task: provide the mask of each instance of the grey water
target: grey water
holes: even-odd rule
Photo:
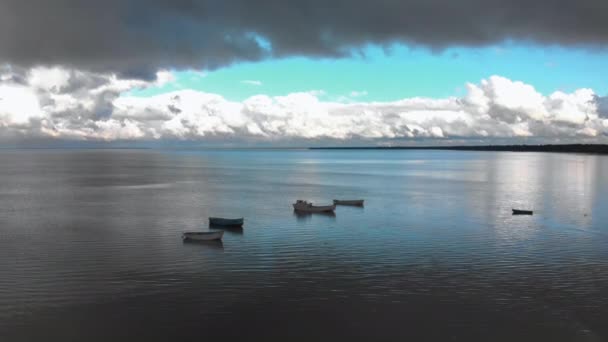
[[[368,341],[608,341],[608,156],[536,153],[433,151],[182,150],[4,150],[0,152],[0,341],[189,341],[212,340],[321,341],[357,340]],[[182,243],[181,231],[207,230],[208,216],[245,217],[244,229],[226,231],[222,243]],[[338,207],[334,215],[295,215],[290,204],[300,198],[319,204],[330,203],[333,198],[346,199],[365,198],[365,207]],[[511,208],[534,209],[534,216],[512,216]]]

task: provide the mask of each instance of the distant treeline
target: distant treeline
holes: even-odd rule
[[[561,145],[496,145],[474,146],[411,146],[377,147],[312,147],[309,149],[328,150],[355,150],[359,149],[370,150],[448,150],[471,151],[500,151],[523,152],[548,152],[579,153],[608,154],[608,145],[602,144],[565,144]]]

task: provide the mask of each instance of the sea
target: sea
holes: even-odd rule
[[[221,149],[0,149],[0,341],[506,341],[608,341],[608,156],[559,153],[393,150]],[[184,231],[209,231],[208,217],[245,218],[243,229],[226,230],[221,242],[187,243],[180,238]],[[337,206],[334,215],[293,213],[292,203],[299,199],[330,205],[333,199],[365,199],[364,207]],[[533,210],[533,215],[512,215],[513,208]]]

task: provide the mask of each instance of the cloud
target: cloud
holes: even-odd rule
[[[136,79],[120,79],[111,74],[100,74],[56,67],[50,68],[36,67],[29,70],[6,68],[0,72],[0,136],[12,137],[19,136],[24,138],[45,137],[72,139],[100,139],[105,140],[142,138],[144,134],[137,131],[134,121],[128,118],[119,122],[114,119],[115,102],[123,92],[134,89],[161,85],[174,79],[171,73],[159,71],[155,81],[144,81]]]
[[[354,98],[356,97],[360,97],[367,96],[368,94],[368,92],[364,90],[362,91],[351,91],[349,95]]]
[[[262,84],[262,82],[257,80],[242,80],[241,83],[244,84],[255,86],[261,86]]]
[[[177,1],[157,0],[112,0],[100,1],[42,0],[3,0],[0,4],[0,61],[28,68],[37,65],[56,65],[101,73],[116,72],[125,77],[153,79],[157,69],[170,68],[212,69],[240,61],[257,61],[265,58],[290,56],[337,57],[350,55],[367,44],[385,45],[399,42],[439,49],[450,46],[483,46],[509,40],[516,40],[550,45],[604,47],[608,41],[608,22],[601,13],[607,13],[608,4],[602,0],[563,1],[539,0],[531,6],[528,0],[407,0],[403,1],[385,0],[335,0],[328,5],[326,1],[230,0],[226,1],[206,0]]]
[[[541,141],[559,141],[572,140],[604,143],[608,134],[608,119],[606,115],[606,98],[599,97],[590,89],[579,89],[571,93],[555,92],[546,96],[537,91],[530,85],[496,76],[466,85],[467,90],[465,96],[434,99],[417,97],[388,102],[344,102],[325,100],[322,91],[293,93],[282,96],[257,95],[240,102],[230,101],[219,95],[186,89],[146,98],[127,95],[133,89],[156,86],[173,78],[169,72],[159,72],[155,81],[119,78],[114,75],[87,72],[70,69],[37,67],[29,70],[0,70],[0,140],[52,139],[93,140],[149,140],[256,141],[277,142],[293,140],[312,141],[330,140],[339,141],[366,139],[374,142],[406,139],[445,142],[479,139],[484,141],[534,139]]]
[[[603,97],[599,97],[598,95],[594,96],[594,102],[598,108],[598,112],[599,116],[604,118],[608,118],[608,96]]]

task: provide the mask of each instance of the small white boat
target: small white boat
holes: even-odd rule
[[[324,213],[331,212],[335,211],[336,205],[318,206],[313,205],[313,204],[306,201],[301,200],[297,200],[293,205],[294,210],[299,212],[318,213]]]
[[[363,199],[353,200],[336,200],[334,199],[333,201],[334,205],[338,205],[357,206],[362,206],[364,205],[364,201]]]
[[[182,236],[183,240],[200,241],[204,241],[221,240],[223,236],[224,232],[225,231],[216,231],[212,232],[184,232]]]

